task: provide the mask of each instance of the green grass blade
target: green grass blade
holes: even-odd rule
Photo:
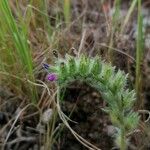
[[[63,11],[66,25],[67,24],[69,24],[71,19],[71,1],[69,0],[64,0],[63,5]]]
[[[133,0],[129,9],[126,16],[123,24],[121,30],[121,34],[123,32],[125,27],[129,20],[131,15],[134,10],[135,7],[137,3],[137,0]]]
[[[114,43],[113,41],[114,35],[116,31],[117,29],[118,31],[118,21],[120,14],[120,10],[121,0],[115,0],[114,7],[115,11],[112,18],[112,28],[110,38],[109,44],[108,55],[108,60],[111,62],[113,62],[113,52],[111,48],[113,47]]]
[[[33,68],[32,58],[31,54],[31,50],[29,46],[27,40],[28,42],[27,32],[25,24],[20,26],[17,25],[16,20],[12,14],[9,4],[7,0],[2,0],[4,1],[0,1],[0,6],[1,14],[0,14],[2,19],[0,19],[0,24],[1,26],[5,26],[1,32],[1,35],[2,41],[5,41],[5,36],[2,36],[3,33],[9,35],[13,48],[9,47],[7,43],[3,44],[5,45],[5,48],[10,56],[14,55],[13,56],[13,61],[16,65],[16,61],[17,61],[20,71],[18,70],[17,74],[22,77],[28,76],[30,80],[34,81]],[[28,91],[32,92],[28,95],[32,95],[32,101],[36,100],[35,99],[36,92],[34,88],[32,87],[27,88],[31,90]],[[7,40],[6,42],[8,42]]]

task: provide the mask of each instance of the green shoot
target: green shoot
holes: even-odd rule
[[[121,150],[125,150],[127,147],[127,140],[126,135],[131,132],[137,127],[139,119],[138,113],[134,112],[133,113],[132,107],[135,100],[135,93],[134,91],[130,91],[127,89],[125,89],[126,85],[127,75],[123,72],[119,70],[117,73],[115,70],[115,68],[101,61],[102,60],[98,57],[92,58],[85,57],[87,56],[82,55],[78,57],[72,57],[68,55],[65,56],[67,57],[63,60],[59,60],[55,62],[55,66],[51,66],[48,70],[49,74],[49,78],[47,78],[51,81],[56,81],[57,85],[59,89],[62,89],[66,87],[71,83],[75,81],[78,81],[85,82],[96,89],[100,92],[104,100],[108,103],[108,107],[103,109],[109,114],[113,125],[117,127],[118,128],[118,132],[116,136],[116,142],[119,147]],[[60,94],[59,92],[58,95]]]

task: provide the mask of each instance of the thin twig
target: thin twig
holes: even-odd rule
[[[83,34],[82,32],[82,37],[79,48],[78,53],[77,57],[78,56],[79,57],[81,53],[82,49],[84,46],[85,39],[86,35],[87,29],[84,29]]]

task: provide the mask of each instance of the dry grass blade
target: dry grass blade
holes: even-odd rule
[[[16,123],[21,115],[27,108],[31,106],[33,106],[37,107],[33,104],[29,104],[23,108],[18,114],[15,119],[7,135],[4,142],[4,148],[7,142],[14,127]]]
[[[137,32],[138,30],[137,34],[136,45],[136,72],[135,87],[137,95],[137,108],[139,108],[143,107],[143,102],[139,100],[141,100],[141,91],[142,87],[141,84],[142,79],[141,64],[143,58],[144,40],[143,35],[144,37],[143,32],[143,19],[141,9],[141,0],[138,0],[138,27]]]

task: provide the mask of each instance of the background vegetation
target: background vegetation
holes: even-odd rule
[[[69,146],[62,140],[63,136],[67,139],[68,132],[63,134],[64,124],[57,118],[57,109],[55,100],[57,89],[55,83],[47,81],[47,73],[43,66],[44,63],[53,64],[56,59],[64,58],[65,54],[67,53],[73,56],[78,56],[84,54],[90,57],[99,56],[106,61],[129,74],[128,88],[136,90],[137,95],[134,110],[141,114],[141,121],[137,130],[131,137],[130,149],[141,149],[145,150],[150,148],[148,141],[150,140],[149,114],[150,104],[149,100],[150,96],[150,80],[149,76],[150,62],[150,24],[149,20],[150,14],[150,5],[149,1],[134,0],[130,1],[112,0],[60,0],[31,0],[27,1],[17,0],[1,0],[0,3],[0,148],[5,149],[12,149],[16,150],[21,149],[61,149],[71,146],[71,142]],[[105,139],[101,137],[105,141],[98,143],[87,138],[87,136],[83,136],[86,140],[99,148],[106,150],[116,146],[109,141],[113,140],[112,135]],[[73,95],[77,96],[84,94],[79,92],[85,89],[80,87],[89,87],[78,84],[81,89],[75,93],[79,86],[75,86],[73,91],[64,94],[64,98],[73,99]],[[67,102],[62,105],[64,110],[68,109],[72,105]],[[74,144],[75,149],[82,149],[82,145]],[[89,95],[93,95],[93,89],[87,92]],[[97,115],[95,122],[101,117]],[[83,104],[78,108],[85,108]],[[90,109],[96,108],[94,104]],[[103,123],[108,119],[104,118]],[[102,103],[101,107],[106,106]],[[71,104],[77,104],[76,101]],[[108,133],[108,124],[106,124]],[[76,132],[80,131],[77,128]],[[76,118],[78,122],[79,117]]]

